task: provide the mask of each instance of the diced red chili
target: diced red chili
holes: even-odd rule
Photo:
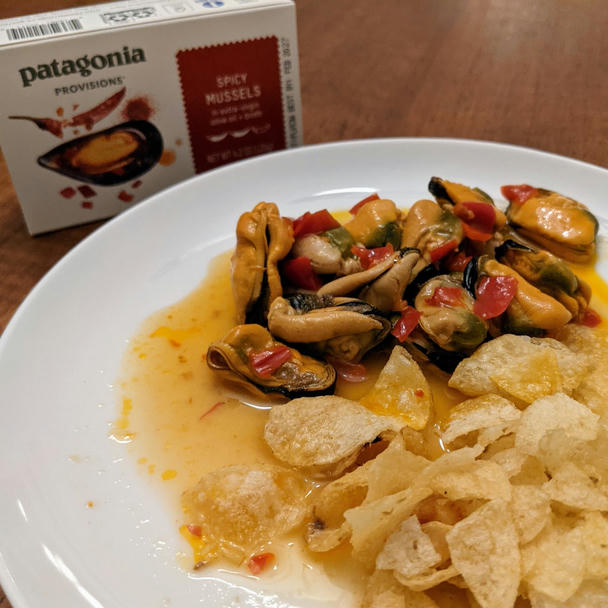
[[[351,253],[359,258],[363,268],[367,269],[383,261],[394,254],[393,244],[389,243],[385,246],[376,248],[368,249],[362,247],[352,246],[351,249]]]
[[[456,204],[453,211],[456,216],[460,218],[465,236],[471,240],[483,242],[489,240],[494,232],[496,217],[496,209],[489,203],[473,201],[469,202],[465,201]]]
[[[464,305],[464,289],[460,287],[450,287],[440,286],[435,289],[432,296],[425,300],[428,305],[439,307],[456,307]]]
[[[594,310],[588,307],[585,312],[581,321],[582,324],[589,327],[595,327],[601,323],[602,319],[600,315]]]
[[[425,394],[423,389],[417,389],[414,391],[414,395],[419,398],[420,398],[424,397],[424,393]]]
[[[185,527],[187,527],[188,532],[194,536],[201,538],[202,536],[202,529],[200,525],[194,524],[189,524]]]
[[[538,193],[538,189],[526,184],[519,185],[506,185],[501,187],[501,193],[509,202],[517,204],[522,204]]]
[[[339,377],[347,382],[355,383],[364,382],[367,378],[367,371],[364,365],[360,363],[354,363],[331,357],[328,357],[328,361],[335,369]]]
[[[339,227],[340,223],[325,209],[313,213],[307,212],[298,218],[294,220],[293,225],[295,238],[303,237],[308,234],[316,234],[330,230]]]
[[[285,363],[291,359],[292,354],[289,348],[283,344],[260,352],[251,352],[249,355],[249,363],[252,369],[261,377],[269,377]]]
[[[446,269],[450,272],[463,272],[469,262],[472,258],[472,256],[467,256],[464,252],[460,251],[457,252],[453,251],[445,257],[444,261]]]
[[[366,204],[374,200],[379,200],[379,194],[375,193],[363,199],[354,205],[349,211],[352,215],[356,215],[359,210]]]
[[[83,185],[78,187],[79,192],[80,192],[84,197],[89,198],[93,197],[97,195],[96,191],[94,189],[87,185]]]
[[[438,261],[448,254],[448,253],[457,248],[459,243],[456,239],[452,239],[443,243],[429,252],[430,260],[433,263]]]
[[[118,198],[124,202],[131,202],[134,198],[134,196],[126,191],[123,190],[119,193]]]
[[[264,554],[253,555],[248,561],[247,565],[250,572],[254,575],[258,575],[267,568],[273,563],[275,559],[275,555],[272,553],[262,553]]]
[[[313,271],[311,260],[303,255],[283,262],[281,266],[282,273],[290,284],[296,287],[313,291],[317,291],[322,286],[322,282],[317,274]]]
[[[476,300],[474,306],[474,313],[485,320],[497,317],[504,313],[515,296],[517,292],[518,283],[516,278],[512,276],[500,276],[494,277],[484,276],[479,282],[476,292]]]
[[[83,201],[81,204],[82,207],[87,209],[91,209],[93,206],[93,202],[89,201]]]
[[[404,342],[405,340],[417,326],[421,315],[421,313],[411,306],[406,305],[402,310],[400,319],[396,322],[391,331],[391,334],[400,342]]]
[[[71,187],[66,187],[60,191],[61,196],[62,196],[69,199],[73,197],[76,193],[75,189]]]

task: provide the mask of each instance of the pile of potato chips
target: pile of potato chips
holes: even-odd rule
[[[534,608],[596,608],[608,606],[608,375],[608,341],[593,330],[570,325],[555,339],[505,335],[485,344],[459,365],[448,384],[470,397],[455,407],[441,428],[441,439],[446,450],[439,458],[431,459],[420,431],[420,420],[428,420],[428,400],[419,398],[429,387],[406,386],[409,394],[396,396],[397,405],[386,403],[386,414],[380,413],[376,398],[354,402],[334,396],[298,399],[272,409],[265,431],[265,440],[291,476],[295,471],[326,482],[301,512],[293,507],[302,504],[303,489],[292,478],[281,479],[277,470],[265,476],[273,500],[258,523],[246,512],[249,538],[261,539],[283,510],[290,515],[281,519],[277,532],[304,522],[309,550],[323,553],[347,542],[353,556],[370,573],[362,608],[437,608],[437,588],[459,588],[465,592],[471,607],[510,608],[521,602]],[[203,515],[198,523],[221,545],[242,547],[242,553],[252,550],[241,528],[237,539],[218,529],[217,519]],[[244,505],[237,482],[234,493],[221,492],[204,478],[189,498],[214,504],[215,496]],[[390,374],[400,374],[396,360],[409,369],[413,363],[403,347],[394,347]],[[376,389],[386,391],[386,376]]]

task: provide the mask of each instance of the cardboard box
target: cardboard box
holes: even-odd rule
[[[163,188],[196,174],[236,160],[301,144],[301,118],[295,11],[292,0],[130,0],[0,21],[0,64],[2,68],[3,92],[0,98],[0,141],[29,230],[32,234],[112,216]]]

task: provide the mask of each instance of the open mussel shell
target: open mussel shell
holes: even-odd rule
[[[227,380],[242,387],[259,396],[275,393],[291,398],[303,396],[313,396],[332,393],[336,379],[336,372],[331,365],[300,353],[296,349],[290,348],[291,357],[270,375],[262,376],[253,369],[250,362],[250,355],[267,350],[282,344],[275,341],[269,332],[260,325],[253,324],[237,325],[221,340],[209,345],[206,358],[208,367]]]
[[[327,296],[319,296],[315,294],[298,294],[287,298],[276,298],[271,305],[268,316],[268,328],[273,335],[317,355],[352,362],[358,362],[364,354],[382,341],[391,329],[390,320],[380,311],[366,302],[358,299]]]
[[[110,186],[120,184],[135,179],[151,169],[160,159],[163,149],[163,142],[161,134],[153,124],[144,120],[126,122],[106,129],[70,140],[52,149],[37,159],[38,165],[80,181],[102,186]]]

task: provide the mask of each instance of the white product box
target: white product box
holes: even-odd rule
[[[295,11],[293,0],[128,0],[0,21],[0,60],[3,88],[0,98],[0,141],[29,231],[33,234],[112,216],[163,188],[197,173],[255,155],[301,144],[301,116]]]

